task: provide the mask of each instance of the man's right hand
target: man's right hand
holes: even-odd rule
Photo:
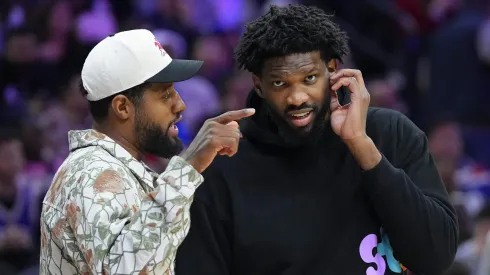
[[[215,118],[208,119],[198,133],[196,137],[182,156],[185,159],[199,172],[202,173],[212,162],[217,154],[232,156],[237,152],[239,141],[242,136],[238,126],[237,120],[253,115],[255,113],[255,109],[245,109],[227,112]]]

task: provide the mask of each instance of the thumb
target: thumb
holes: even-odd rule
[[[230,126],[234,128],[238,129],[239,127],[238,123],[236,121],[232,121],[232,122],[225,124],[228,126]]]

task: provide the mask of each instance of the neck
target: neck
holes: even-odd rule
[[[94,122],[92,128],[97,131],[106,135],[112,139],[126,150],[136,159],[141,161],[145,155],[145,153],[131,142],[122,134],[117,130],[112,127],[109,127],[107,124],[103,123],[102,124]]]

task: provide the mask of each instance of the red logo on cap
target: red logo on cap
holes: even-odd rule
[[[160,51],[163,57],[164,56],[167,54],[162,46],[156,38],[155,39],[154,45],[160,50]]]

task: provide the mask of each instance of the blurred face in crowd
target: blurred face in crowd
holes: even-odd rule
[[[128,124],[131,128],[134,144],[140,151],[164,158],[169,158],[181,152],[183,148],[183,144],[178,135],[178,130],[176,123],[182,118],[182,113],[186,107],[179,95],[172,84],[153,84],[144,93],[141,102],[134,104],[129,101],[125,96],[121,95],[116,96],[112,102],[112,107],[118,117],[125,120],[124,124]]]
[[[71,5],[69,1],[58,1],[52,8],[48,22],[48,27],[51,35],[63,35],[67,33],[71,28],[72,24]]]
[[[6,181],[7,182],[12,182],[15,178],[15,176],[22,172],[25,162],[23,149],[21,141],[16,139],[11,139],[13,140],[0,141],[0,161],[0,178],[0,182]]]
[[[490,231],[490,217],[485,217],[487,218],[482,218],[478,220],[475,224],[474,238],[477,245],[478,252],[481,253],[486,243],[487,235]]]
[[[37,38],[35,34],[26,32],[13,35],[6,43],[5,49],[5,53],[8,60],[15,63],[30,63],[34,61],[37,57],[38,50],[37,49]]]
[[[395,109],[397,101],[396,96],[396,92],[387,81],[381,80],[372,80],[374,81],[369,81],[366,85],[369,92],[371,96],[371,106]]]
[[[480,26],[477,33],[476,46],[477,51],[478,55],[482,62],[484,62],[489,65],[490,65],[490,12],[489,10],[489,15],[488,17]]]
[[[327,124],[330,100],[329,78],[330,72],[336,71],[336,62],[333,60],[327,64],[322,59],[319,52],[295,54],[283,57],[271,58],[265,62],[264,67],[260,76],[254,75],[254,83],[257,93],[265,100],[268,105],[271,116],[275,121],[279,129],[280,134],[286,141],[294,143],[305,143],[318,136]]]
[[[447,190],[451,193],[455,188],[453,180],[455,170],[457,169],[458,162],[463,153],[463,143],[459,126],[457,123],[449,122],[438,126],[432,130],[429,136],[429,148],[435,160],[439,172],[446,185]]]
[[[224,70],[228,70],[228,66],[231,59],[229,54],[228,49],[225,44],[223,39],[218,37],[203,37],[197,41],[194,47],[193,52],[193,58],[195,59],[204,61],[201,73],[206,76],[213,77],[219,74]]]
[[[63,99],[65,104],[67,108],[71,110],[75,110],[78,114],[83,116],[87,116],[89,111],[88,104],[86,100],[79,91],[78,85],[80,82],[80,77],[79,75],[73,76],[70,80],[68,84],[65,88]]]
[[[229,79],[226,84],[226,89],[225,108],[231,110],[244,108],[242,107],[246,105],[246,100],[250,91],[253,87],[250,81],[250,75],[246,72],[241,72]]]
[[[429,136],[429,148],[434,157],[439,158],[445,158],[451,160],[459,160],[463,153],[463,142],[462,137],[461,130],[458,124],[454,122],[448,122],[438,126],[432,130]]]

